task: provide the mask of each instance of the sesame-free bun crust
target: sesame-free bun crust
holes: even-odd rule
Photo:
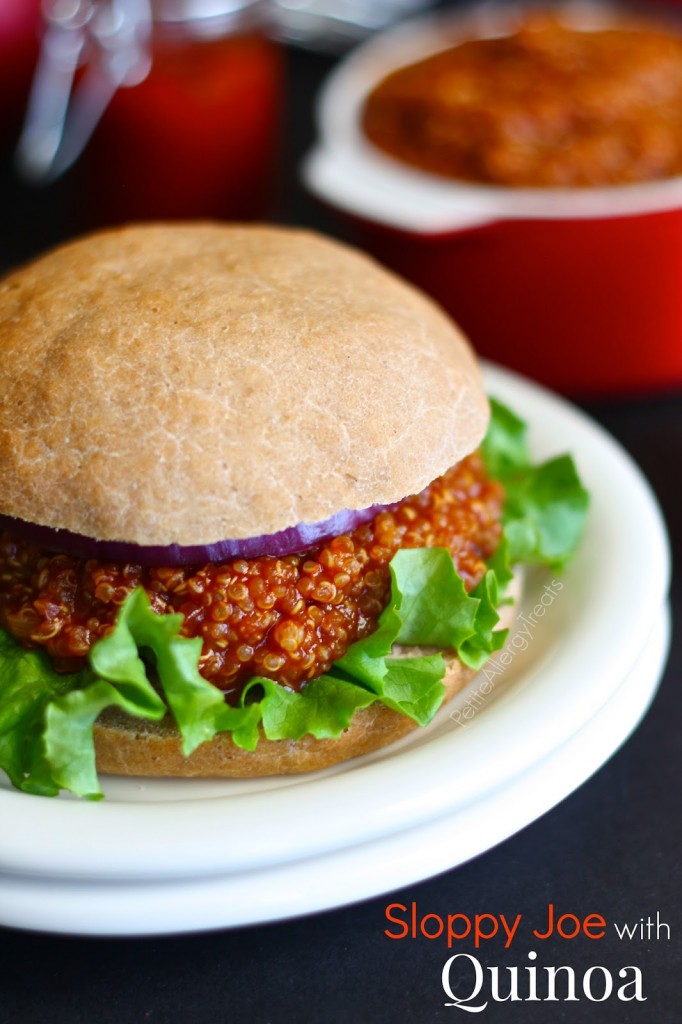
[[[199,545],[272,533],[302,522],[318,522],[339,511],[393,502],[420,490],[476,447],[487,428],[487,406],[475,361],[465,339],[431,301],[356,251],[309,233],[266,227],[176,224],[132,227],[93,235],[65,246],[6,277],[0,284],[0,513],[97,539],[151,545]]]
[[[413,720],[377,702],[355,713],[347,729],[336,739],[319,739],[306,735],[298,740],[267,740],[261,737],[254,751],[246,751],[236,745],[229,734],[219,734],[211,741],[202,745],[188,759],[182,755],[180,738],[172,719],[168,716],[160,722],[151,722],[132,718],[115,709],[100,716],[94,728],[97,771],[117,775],[160,777],[227,777],[238,778],[296,774],[319,770],[388,746],[419,727]],[[446,664],[444,704],[451,699],[477,674],[461,663],[453,652],[443,652]],[[522,571],[518,569],[506,595],[514,602],[500,606],[500,628],[510,628],[515,616],[523,581]],[[393,652],[416,656],[433,650],[413,647]]]

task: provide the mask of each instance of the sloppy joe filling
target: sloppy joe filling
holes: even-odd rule
[[[199,672],[236,701],[245,683],[255,675],[266,676],[296,690],[329,669],[351,644],[374,630],[390,595],[389,562],[399,548],[442,547],[449,549],[468,590],[473,589],[485,573],[485,560],[494,553],[501,535],[502,486],[486,478],[481,458],[472,454],[419,493],[382,512],[370,522],[313,550],[281,558],[266,557],[193,567],[143,567],[86,560],[42,551],[6,532],[0,533],[0,625],[27,647],[44,647],[58,671],[75,671],[83,667],[93,644],[111,630],[120,606],[132,590],[142,585],[157,613],[181,612],[184,617],[182,635],[203,639]]]
[[[529,16],[518,31],[505,37],[470,40],[389,75],[370,95],[364,111],[363,129],[373,143],[403,161],[439,175],[507,186],[571,187],[605,185],[657,179],[682,174],[682,37],[655,26],[626,23],[606,30],[578,31],[542,12]]]

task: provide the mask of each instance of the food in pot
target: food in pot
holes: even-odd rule
[[[666,26],[624,20],[604,30],[580,30],[547,13],[533,13],[511,35],[467,40],[389,75],[369,95],[363,113],[363,130],[371,142],[402,162],[445,177],[511,187],[581,187],[611,185],[668,178],[682,173],[682,37]]]

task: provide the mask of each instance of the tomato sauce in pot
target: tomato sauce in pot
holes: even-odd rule
[[[664,26],[623,21],[605,30],[578,30],[562,24],[548,13],[537,13],[527,17],[515,33],[502,37],[469,40],[388,75],[369,95],[363,114],[363,131],[374,144],[403,162],[445,177],[512,187],[582,187],[610,185],[672,177],[682,173],[682,39]]]

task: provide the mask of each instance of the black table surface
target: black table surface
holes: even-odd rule
[[[680,798],[682,698],[677,689],[682,671],[682,643],[675,638],[662,686],[645,721],[628,741],[588,782],[539,820],[472,862],[398,892],[337,910],[274,924],[200,934],[128,939],[63,937],[0,928],[0,1024],[110,1024],[184,1022],[259,1024],[484,1020],[545,1024],[548,1020],[586,1024],[680,1024],[682,893]],[[538,964],[572,966],[578,979],[579,1002],[490,1002],[486,1010],[474,1015],[446,1006],[440,976],[449,951],[438,941],[390,941],[384,934],[388,902],[415,903],[421,914],[519,914],[539,928],[552,902],[560,913],[604,915],[609,929],[605,939],[547,940]],[[678,394],[589,403],[584,407],[626,447],[651,481],[667,518],[675,561],[682,543],[682,502],[679,473],[682,450],[682,396]],[[7,267],[74,233],[68,181],[38,194],[15,183],[6,157],[0,175],[0,262]],[[288,112],[277,218],[339,234],[339,225],[304,194],[296,180],[296,163],[312,139],[312,96],[331,63],[328,58],[300,53],[290,55]],[[597,964],[608,968],[619,986],[618,969],[635,964],[642,970],[644,1001],[587,1001],[581,990],[582,973]],[[495,947],[476,953],[482,967],[527,967],[526,947]],[[671,932],[620,941],[611,924],[658,916]],[[671,589],[674,620],[682,617],[682,589],[678,578]],[[464,941],[457,950],[474,954],[473,944]]]

